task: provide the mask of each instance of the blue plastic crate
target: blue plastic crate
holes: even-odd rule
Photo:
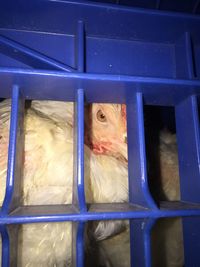
[[[74,264],[80,267],[84,265],[83,237],[84,225],[88,220],[130,219],[131,237],[131,266],[151,266],[150,239],[151,228],[158,218],[183,216],[183,226],[185,257],[185,266],[199,266],[200,262],[200,167],[200,157],[198,103],[198,96],[200,92],[200,16],[193,14],[164,12],[159,10],[142,9],[118,5],[123,1],[108,1],[112,4],[104,4],[80,1],[34,1],[18,1],[5,3],[1,2],[0,19],[0,98],[12,98],[11,126],[10,135],[7,184],[5,197],[0,216],[0,228],[3,245],[2,251],[3,267],[10,266],[11,253],[10,246],[10,235],[17,230],[17,226],[24,223],[73,221],[75,233],[75,252]],[[23,120],[24,108],[23,104],[25,99],[74,101],[76,105],[76,141],[77,183],[73,205],[28,207],[20,206],[19,200],[21,151],[23,147]],[[129,177],[129,204],[123,204],[118,208],[117,204],[101,206],[101,212],[95,210],[98,204],[87,207],[84,194],[84,161],[83,152],[84,132],[83,115],[84,101],[89,103],[96,102],[127,103]],[[148,189],[144,132],[144,119],[143,108],[144,104],[150,105],[171,106],[175,108],[179,162],[181,193],[181,202],[155,203]],[[142,1],[139,6],[153,8],[198,13],[200,1],[163,1]],[[133,1],[137,7],[139,1]]]

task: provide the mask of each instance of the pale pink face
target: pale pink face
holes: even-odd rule
[[[89,115],[86,119],[86,143],[90,146],[94,153],[111,155],[115,157],[127,161],[127,145],[126,141],[127,137],[126,120],[126,109],[125,105],[117,104],[92,104],[87,111]]]

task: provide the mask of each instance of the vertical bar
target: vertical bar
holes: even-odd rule
[[[18,232],[19,226],[17,225],[10,225],[8,226],[2,225],[1,224],[0,229],[2,240],[2,253],[1,257],[2,263],[2,267],[13,267],[17,266],[17,257],[18,251],[17,247],[18,241]]]
[[[200,150],[199,127],[199,121],[197,101],[196,96],[191,96],[176,106],[176,118],[177,136],[179,159],[180,186],[181,192],[181,200],[196,203],[200,203]],[[189,217],[187,218],[183,218],[183,231],[184,237],[185,259],[185,266],[198,266],[200,259],[200,253],[199,255],[200,247],[200,227],[199,229],[200,221],[200,217]]]
[[[84,91],[83,89],[79,89],[77,93],[78,102],[77,105],[77,154],[78,158],[77,167],[77,171],[78,191],[78,197],[80,210],[81,212],[85,212],[87,210],[85,201],[84,182]]]
[[[1,225],[0,228],[1,235],[2,239],[2,250],[1,257],[2,263],[2,267],[9,267],[10,265],[10,244],[9,237],[7,229],[5,225]]]
[[[192,44],[192,40],[191,36],[189,32],[185,32],[183,36],[175,43],[175,47],[176,67],[176,73],[175,77],[180,78],[192,79],[195,78],[196,75],[194,57]]]
[[[151,230],[156,220],[152,219],[137,219],[135,220],[130,220],[130,232],[131,252],[131,267],[142,267],[140,266],[146,267],[150,267],[151,265]]]
[[[73,226],[73,239],[72,256],[72,266],[75,267],[83,267],[84,265],[84,228],[85,224],[84,222],[80,222],[76,223],[74,221]]]
[[[187,67],[188,77],[189,79],[193,79],[195,76],[195,71],[194,67],[193,56],[192,41],[191,36],[189,32],[186,32],[185,35],[185,41],[186,57]]]
[[[77,100],[74,105],[74,114],[75,118],[74,129],[74,171],[73,192],[73,204],[78,206],[81,212],[85,212],[87,210],[85,201],[84,182],[84,90],[80,88],[77,92]]]
[[[191,96],[181,103],[177,105],[175,109],[176,115],[177,140],[178,144],[179,162],[179,169],[181,180],[180,179],[181,191],[181,200],[191,202],[200,203],[200,168],[200,150],[199,127],[199,120],[197,102],[196,96]]]
[[[24,101],[22,97],[18,86],[15,85],[13,86],[12,95],[11,115],[10,124],[9,147],[8,152],[8,165],[7,172],[6,189],[5,198],[3,203],[1,212],[4,214],[7,214],[14,209],[20,205],[21,201],[21,186],[22,166],[24,143],[23,118],[24,120]]]
[[[195,3],[192,11],[194,15],[196,13],[200,3],[200,0],[196,0],[196,2]]]
[[[85,38],[84,25],[83,21],[78,21],[77,30],[77,38],[76,43],[77,41],[76,47],[77,47],[76,51],[77,57],[77,68],[79,72],[84,72],[85,66]]]
[[[129,96],[129,100],[127,104],[127,124],[128,146],[128,162],[129,184],[129,198],[130,202],[136,204],[141,205],[148,208],[153,208],[158,209],[152,198],[149,191],[148,186],[146,166],[146,154],[145,149],[144,128],[143,101],[141,93],[136,93]]]
[[[8,165],[7,169],[6,192],[1,211],[1,215],[6,215],[16,208],[21,204],[21,187],[22,169],[22,165],[24,146],[24,133],[23,129],[24,111],[24,101],[21,94],[18,86],[14,85],[12,91],[12,100],[11,109],[10,128],[9,143],[8,154]],[[2,267],[12,266],[16,266],[17,260],[18,231],[18,226],[7,226],[1,225],[2,247]]]
[[[160,9],[160,6],[161,0],[156,0],[156,9]]]

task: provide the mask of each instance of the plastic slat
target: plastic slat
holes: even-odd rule
[[[23,121],[24,115],[24,100],[21,94],[18,86],[14,85],[12,91],[12,104],[11,108],[10,131],[9,139],[8,160],[7,178],[6,183],[6,191],[4,201],[1,210],[2,214],[7,214],[20,205],[21,201],[21,190],[22,168],[23,159],[24,139]]]
[[[200,160],[200,146],[199,123],[198,108],[197,104],[197,100],[195,96],[191,96],[176,106],[176,113],[177,135],[178,144],[179,160],[180,181],[181,191],[181,200],[200,204],[200,170],[199,166]],[[200,217],[194,218],[193,216],[188,218],[183,218],[184,245],[185,251],[185,266],[196,266],[195,264],[200,261],[200,254],[199,256],[200,245],[199,241],[200,237]]]
[[[146,158],[145,145],[144,134],[143,101],[141,93],[137,93],[132,95],[129,99],[127,103],[127,128],[128,150],[128,162],[129,184],[129,201],[134,204],[140,205],[149,208],[157,208],[150,194],[148,187],[147,175],[146,166]]]
[[[150,237],[151,230],[156,220],[152,219],[138,219],[136,220],[130,220],[130,232],[131,252],[131,267],[139,267],[143,266],[146,267],[150,267],[151,265],[151,235]]]
[[[87,210],[85,201],[84,182],[84,93],[83,89],[78,89],[77,92],[77,102],[75,102],[74,107],[75,107],[74,111],[75,115],[75,123],[74,130],[75,134],[74,139],[75,152],[74,159],[74,190],[73,203],[77,205],[78,205],[79,208],[81,212],[83,212]]]
[[[74,105],[75,123],[74,132],[75,132],[74,141],[75,150],[74,165],[74,186],[73,203],[75,203],[79,210],[81,214],[87,211],[85,199],[84,182],[84,89],[77,89],[77,97],[76,101]],[[84,225],[83,221],[78,223],[73,223],[72,228],[73,226],[73,244],[72,248],[73,266],[78,266],[83,267],[84,265]],[[81,59],[78,63],[78,69],[82,69],[82,65],[83,61]],[[79,26],[82,31],[82,24],[79,24]],[[81,54],[79,57],[83,56]]]
[[[72,250],[73,256],[73,267],[83,267],[84,265],[84,231],[85,223],[83,222],[79,222],[77,223],[73,223],[73,246]]]
[[[76,42],[76,46],[77,66],[77,70],[80,72],[84,72],[85,66],[85,38],[84,25],[83,21],[78,21],[77,30]]]
[[[5,225],[0,225],[0,229],[2,242],[2,251],[1,255],[2,263],[2,267],[9,267],[10,265],[10,242],[8,233],[7,229]]]
[[[175,51],[176,69],[176,73],[175,77],[178,78],[182,78],[187,77],[187,79],[194,79],[195,77],[195,64],[194,60],[195,58],[193,53],[192,42],[192,38],[190,33],[188,32],[186,32],[176,41],[175,46]]]
[[[200,80],[196,79],[192,80],[188,79],[170,79],[154,77],[127,76],[119,75],[92,74],[84,73],[50,72],[46,71],[4,68],[0,68],[0,77],[1,97],[9,98],[11,95],[12,82],[17,80],[18,86],[23,89],[23,94],[26,99],[51,100],[76,101],[76,96],[77,88],[84,88],[84,94],[87,102],[114,103],[125,103],[127,98],[128,100],[133,93],[138,91],[142,93],[145,104],[154,105],[172,106],[177,104],[182,101],[187,97],[193,94],[200,94]]]
[[[41,54],[38,52],[20,44],[10,39],[3,36],[0,36],[0,44],[1,52],[2,52],[10,57],[16,58],[17,60],[22,62],[34,68],[43,69],[56,70],[60,70],[69,72],[73,72],[77,71],[69,66],[68,66],[46,56]]]

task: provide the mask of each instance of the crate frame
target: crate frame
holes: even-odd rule
[[[151,266],[151,252],[150,235],[151,229],[158,218],[183,217],[183,224],[185,259],[185,266],[193,266],[200,262],[199,248],[200,229],[198,226],[200,222],[200,175],[199,171],[200,145],[198,103],[198,96],[200,92],[200,80],[195,68],[195,60],[200,60],[199,56],[194,54],[192,45],[199,32],[200,20],[198,16],[146,10],[76,1],[48,1],[40,4],[44,7],[61,3],[59,9],[66,5],[65,12],[70,13],[73,9],[72,24],[76,24],[75,42],[76,46],[76,68],[69,66],[26,47],[4,36],[0,35],[0,44],[3,51],[13,56],[13,51],[17,50],[19,59],[25,58],[25,62],[35,69],[0,67],[0,97],[7,98],[12,97],[11,121],[8,156],[8,168],[5,198],[0,213],[0,230],[2,238],[2,267],[11,266],[17,255],[10,249],[14,245],[18,225],[28,223],[73,221],[74,242],[73,264],[80,267],[84,266],[84,226],[87,221],[96,220],[130,219],[131,251],[131,266]],[[22,206],[20,202],[20,172],[21,152],[23,148],[23,125],[24,99],[43,99],[69,101],[75,101],[75,139],[76,151],[75,156],[76,170],[73,199],[73,205],[31,206]],[[95,15],[104,14],[109,11],[115,23],[120,14],[123,20],[125,15],[130,16],[130,29],[135,23],[141,39],[148,34],[142,21],[152,22],[151,29],[154,19],[158,19],[163,27],[157,29],[157,35],[152,38],[154,42],[166,41],[170,34],[158,37],[163,29],[177,28],[171,34],[174,38],[177,31],[183,37],[175,44],[176,60],[176,77],[138,75],[106,74],[100,62],[102,73],[86,73],[86,31],[96,33],[96,29],[92,25]],[[129,203],[103,204],[87,204],[85,200],[84,184],[84,105],[85,100],[89,103],[96,102],[127,103],[128,164],[129,182]],[[173,106],[175,109],[178,147],[181,196],[181,201],[155,203],[149,191],[146,167],[146,161],[143,104],[152,105]],[[5,3],[3,17],[0,21],[0,26],[6,29],[11,22],[12,15],[17,11],[16,5],[9,15],[8,6]],[[112,31],[113,24],[107,28],[103,34],[102,26],[99,31],[100,38]],[[119,28],[113,33],[112,38],[117,37],[120,33],[123,40],[124,34]],[[61,27],[63,16],[54,29]],[[127,29],[126,35],[131,36],[131,30]],[[32,3],[33,9],[38,8],[37,4]],[[20,23],[28,22],[23,17]],[[156,62],[152,64],[156,71]],[[36,21],[36,32],[38,26]],[[133,116],[137,120],[132,120]],[[132,245],[137,242],[137,246]]]

